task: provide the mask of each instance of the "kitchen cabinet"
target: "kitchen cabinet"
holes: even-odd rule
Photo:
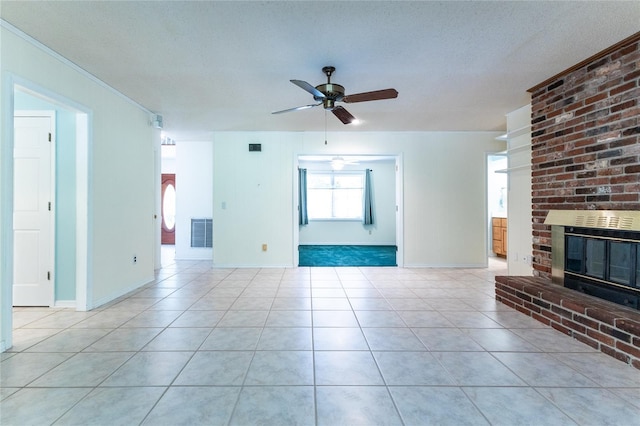
[[[497,255],[506,258],[507,252],[507,218],[499,217],[492,217],[492,242],[493,252]]]

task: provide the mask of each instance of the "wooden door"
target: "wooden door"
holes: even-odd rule
[[[161,226],[162,230],[161,235],[161,244],[175,245],[175,207],[176,193],[175,174],[162,174],[162,215]]]
[[[14,198],[13,225],[14,238],[13,251],[14,257],[13,306],[52,306],[54,298],[53,263],[53,249],[52,174],[52,128],[53,116],[15,116],[14,121]]]

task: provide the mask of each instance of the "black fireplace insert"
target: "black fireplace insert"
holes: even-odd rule
[[[564,286],[587,294],[640,310],[640,232],[618,230],[572,227],[565,227],[565,233]]]

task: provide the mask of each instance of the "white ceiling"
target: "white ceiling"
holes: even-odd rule
[[[215,131],[325,131],[325,114],[321,107],[272,116],[272,111],[313,103],[312,96],[288,81],[296,78],[315,85],[327,82],[320,68],[331,64],[337,68],[331,82],[344,85],[348,94],[393,87],[399,91],[398,99],[343,105],[364,123],[357,127],[340,123],[331,113],[327,114],[327,131],[444,131],[505,130],[505,114],[530,102],[527,89],[640,30],[640,1],[519,1],[515,2],[419,1],[272,1],[268,2],[168,1],[0,1],[0,17],[146,107],[163,116],[165,132],[175,140],[207,138]]]

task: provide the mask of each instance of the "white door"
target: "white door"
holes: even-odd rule
[[[54,116],[15,116],[14,121],[14,264],[13,306],[52,306],[54,301],[53,256],[52,165],[52,136],[54,121]]]

